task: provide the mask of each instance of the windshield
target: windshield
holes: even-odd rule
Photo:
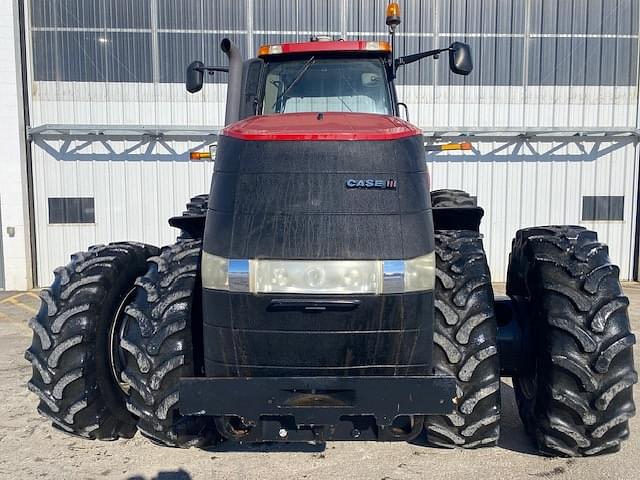
[[[262,114],[281,113],[312,112],[355,112],[393,115],[389,90],[385,79],[386,73],[382,60],[373,58],[352,59],[332,59],[312,57],[308,59],[279,62],[269,62],[268,66]]]

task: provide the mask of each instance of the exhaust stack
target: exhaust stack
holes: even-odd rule
[[[229,71],[227,93],[225,121],[225,125],[228,125],[239,120],[239,113],[241,96],[242,80],[243,59],[239,49],[230,39],[226,38],[222,40],[220,47],[229,59]]]

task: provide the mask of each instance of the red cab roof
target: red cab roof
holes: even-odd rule
[[[295,43],[285,43],[261,46],[259,50],[258,56],[262,57],[272,55],[306,53],[339,52],[378,52],[389,53],[392,49],[387,41],[358,41],[318,41]]]
[[[326,113],[297,113],[256,116],[231,124],[223,130],[222,135],[244,140],[263,141],[333,141],[337,140],[348,141],[391,140],[414,136],[422,135],[422,131],[409,123],[395,117],[375,114],[328,112]]]

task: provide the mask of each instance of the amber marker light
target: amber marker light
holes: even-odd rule
[[[441,146],[441,150],[445,151],[458,150],[472,150],[472,146],[471,143],[467,142],[462,142],[460,143],[453,143],[442,145]]]
[[[190,160],[204,160],[211,159],[211,153],[209,152],[190,152]]]
[[[425,149],[427,151],[468,151],[472,150],[472,144],[468,142],[462,142],[460,143],[453,143],[438,145],[434,145],[426,146]]]

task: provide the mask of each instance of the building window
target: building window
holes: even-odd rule
[[[84,223],[91,224],[95,223],[95,211],[94,198],[68,197],[60,198],[48,198],[49,216],[49,224],[73,224]]]
[[[620,221],[624,220],[624,196],[584,196],[582,208],[582,221]]]
[[[152,65],[152,39],[150,33],[140,32],[99,32],[98,31],[33,31],[34,77],[36,81],[76,81],[107,82],[153,82]]]

